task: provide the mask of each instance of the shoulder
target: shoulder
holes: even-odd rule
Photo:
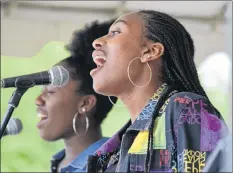
[[[221,115],[218,111],[211,103],[207,98],[197,94],[189,92],[182,92],[174,94],[170,97],[166,110],[166,117],[167,121],[172,122],[176,124],[182,125],[196,125],[198,124],[203,126],[204,124],[210,126],[212,126],[208,128],[215,130],[219,129],[221,127],[226,127],[226,125]]]
[[[94,155],[97,149],[98,149],[104,144],[108,141],[109,138],[108,137],[104,137],[100,139],[89,146],[85,151],[85,153],[89,153],[89,155],[92,154],[90,155]]]
[[[186,105],[190,104],[190,102],[193,102],[199,100],[207,101],[209,100],[205,97],[195,93],[189,92],[180,92],[173,94],[170,98],[170,99],[169,103],[172,104],[183,107],[188,106]]]
[[[179,114],[186,110],[187,112],[187,110],[191,111],[192,110],[200,113],[201,111],[202,113],[206,112],[220,116],[219,114],[209,100],[205,97],[198,94],[193,93],[189,92],[178,92],[180,93],[176,93],[170,97],[167,107],[167,113],[171,113],[174,115],[178,115],[179,117]]]
[[[204,127],[202,128],[206,127],[209,130],[217,132],[218,131],[227,132],[227,127],[220,113],[219,112],[211,103],[206,97],[194,93],[188,92],[181,92],[173,95],[172,96],[169,101],[166,111],[166,115],[167,121],[172,122],[180,126],[191,127],[197,126],[197,128]]]
[[[203,99],[207,99],[207,98],[201,95],[195,93],[189,92],[178,92],[174,94],[171,96],[171,99],[184,98],[186,98],[192,100]]]

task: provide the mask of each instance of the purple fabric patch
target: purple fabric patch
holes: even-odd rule
[[[223,133],[225,126],[222,120],[221,120],[215,115],[209,113],[205,111],[202,111],[201,122],[201,151],[211,151],[216,147],[217,143],[221,137]]]
[[[120,140],[119,135],[118,137],[118,133],[117,133],[113,136],[102,145],[96,152],[99,156],[100,155],[102,154],[111,152],[119,146],[121,141]]]

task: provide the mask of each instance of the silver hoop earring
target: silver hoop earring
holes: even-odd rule
[[[143,88],[147,86],[148,86],[151,81],[152,77],[152,71],[150,65],[149,66],[148,62],[146,62],[148,67],[150,71],[150,78],[147,84],[143,86],[136,85],[132,80],[129,73],[130,66],[133,61],[142,57],[137,57],[133,59],[132,59],[129,64],[127,68],[127,71],[128,77],[130,81],[134,86],[139,88]]]
[[[84,110],[84,115],[86,120],[86,124],[85,133],[80,135],[77,130],[76,127],[76,119],[78,115],[78,112],[76,113],[73,119],[73,129],[76,135],[81,136],[85,136],[88,130],[89,126],[89,120],[85,113],[85,112]]]

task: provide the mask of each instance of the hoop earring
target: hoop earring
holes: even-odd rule
[[[123,108],[125,106],[119,106],[114,103],[111,99],[110,96],[108,96],[109,100],[114,106],[119,108]]]
[[[135,87],[142,88],[146,87],[151,81],[152,77],[152,71],[150,65],[149,66],[148,62],[146,62],[148,67],[150,71],[150,78],[147,84],[143,86],[136,85],[132,80],[129,73],[129,69],[132,62],[136,59],[138,59],[142,57],[137,57],[133,59],[129,62],[128,68],[127,66],[127,71],[128,77],[130,81]]]
[[[76,127],[76,119],[78,115],[78,112],[76,113],[73,119],[73,129],[76,135],[81,136],[85,136],[88,130],[89,126],[89,120],[85,113],[85,110],[84,112],[83,110],[86,121],[86,124],[85,133],[80,135],[77,130]]]

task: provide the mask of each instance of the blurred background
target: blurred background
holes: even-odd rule
[[[65,50],[64,46],[71,38],[73,31],[82,28],[85,24],[94,20],[103,21],[137,9],[148,9],[157,10],[168,13],[180,21],[190,33],[194,41],[196,48],[195,62],[200,76],[201,81],[209,96],[214,105],[219,109],[230,128],[232,127],[232,49],[232,1],[115,1],[15,1],[1,1],[1,78],[31,73],[49,69],[55,63],[69,55]],[[17,109],[14,111],[13,116],[21,119],[23,124],[23,130],[18,136],[8,136],[3,138],[1,142],[1,172],[48,172],[49,170],[51,156],[64,147],[62,142],[49,143],[40,139],[36,126],[37,120],[34,101],[36,97],[41,91],[41,87],[34,87],[27,91],[23,97]],[[103,135],[110,136],[120,128],[129,118],[127,111],[123,108],[117,108],[115,107],[103,123]],[[1,120],[8,106],[8,101],[14,89],[1,89]],[[111,123],[111,128],[109,122],[116,122],[114,125]]]

